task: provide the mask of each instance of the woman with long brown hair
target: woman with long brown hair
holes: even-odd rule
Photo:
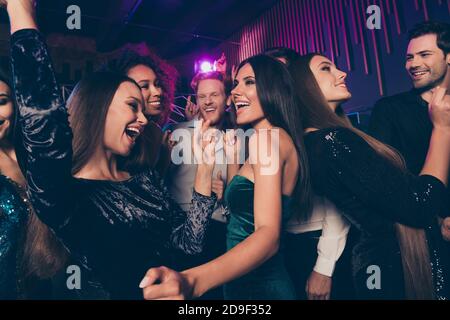
[[[143,98],[138,84],[128,77],[108,72],[95,73],[82,80],[75,88],[66,107],[56,81],[48,51],[42,36],[38,31],[34,16],[33,0],[0,1],[6,5],[11,25],[11,57],[14,77],[13,82],[19,110],[19,120],[23,137],[21,142],[27,153],[19,154],[26,167],[26,175],[30,197],[37,215],[61,241],[77,266],[90,272],[113,299],[143,298],[138,288],[139,280],[149,267],[168,263],[173,266],[172,253],[181,251],[187,254],[196,254],[202,251],[205,230],[216,200],[211,191],[211,185],[214,156],[211,152],[204,153],[205,160],[198,167],[191,208],[186,215],[170,197],[167,190],[156,172],[150,169],[132,175],[117,168],[117,158],[128,156],[147,123],[143,110]],[[210,150],[214,150],[214,143],[206,143]]]
[[[225,199],[230,211],[230,219],[227,226],[227,252],[211,261],[179,273],[164,267],[150,269],[141,283],[145,299],[169,298],[174,299],[199,297],[209,290],[225,284],[224,293],[225,299],[240,300],[287,300],[296,298],[295,290],[284,263],[284,227],[291,215],[302,210],[309,211],[311,203],[307,158],[302,139],[303,135],[293,82],[288,72],[282,63],[266,55],[256,55],[245,60],[238,66],[231,95],[237,112],[237,125],[251,125],[253,132],[249,139],[248,156],[241,168],[237,162],[228,163],[228,173],[235,173],[228,185],[225,194]],[[234,160],[239,153],[233,132],[228,132],[225,141],[230,150],[227,155],[233,155]]]
[[[342,109],[341,104],[352,97],[345,83],[346,74],[338,69],[329,59],[319,54],[312,53],[292,62],[288,68],[297,85],[301,118],[305,132],[305,142],[310,165],[312,184],[315,193],[331,200],[360,232],[360,238],[353,251],[353,275],[358,297],[366,299],[401,299],[405,298],[439,299],[447,296],[444,277],[445,269],[434,251],[429,252],[423,229],[431,226],[438,214],[445,218],[450,214],[444,210],[448,200],[446,187],[450,161],[450,113],[449,96],[445,96],[445,90],[437,90],[430,106],[430,114],[434,127],[427,159],[420,176],[414,176],[406,171],[401,156],[394,150],[352,126]]]

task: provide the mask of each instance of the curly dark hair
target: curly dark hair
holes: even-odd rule
[[[118,59],[109,62],[106,67],[109,71],[115,72],[127,75],[129,70],[139,65],[145,65],[154,71],[158,80],[159,80],[162,91],[161,102],[164,110],[160,118],[155,120],[161,126],[166,123],[172,110],[172,103],[173,103],[176,84],[178,77],[178,72],[174,67],[151,51],[150,49],[146,48],[145,53],[141,53],[136,49],[129,49],[124,50]]]

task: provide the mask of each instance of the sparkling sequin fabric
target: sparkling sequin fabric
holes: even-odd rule
[[[26,219],[29,213],[28,199],[24,193],[17,184],[7,177],[0,174],[0,300],[5,299],[15,299],[17,296],[17,260],[19,241],[22,234]]]
[[[111,294],[111,298],[143,298],[138,285],[148,268],[161,265],[175,266],[171,258],[173,252],[180,251],[189,254],[196,254],[202,251],[205,229],[215,204],[215,197],[207,197],[194,192],[191,209],[186,215],[171,198],[161,179],[151,170],[136,175],[126,181],[118,182],[76,179],[71,177],[72,135],[68,121],[67,111],[56,82],[48,53],[42,36],[36,30],[21,30],[11,36],[11,55],[14,74],[14,87],[18,102],[26,157],[27,177],[30,199],[39,218],[51,227],[82,266],[94,274]]]
[[[428,229],[432,225],[436,215],[446,216],[448,205],[447,189],[439,180],[431,176],[416,176],[400,170],[378,154],[361,138],[350,130],[343,128],[330,128],[311,132],[304,138],[310,163],[313,187],[316,193],[328,197],[342,212],[360,232],[361,236],[353,251],[353,273],[355,277],[355,285],[363,298],[395,299],[402,298],[403,279],[399,249],[394,228],[395,221],[409,226]],[[444,275],[444,271],[439,263],[439,254],[429,241],[432,266],[437,297],[442,299],[446,294],[441,290],[448,275]],[[366,282],[368,278],[367,268],[372,265],[380,266],[382,277],[382,290],[368,290]]]

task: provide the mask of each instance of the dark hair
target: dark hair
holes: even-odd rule
[[[264,54],[272,57],[278,59],[278,58],[282,58],[286,60],[286,65],[288,65],[293,61],[299,58],[300,56],[301,55],[294,50],[290,48],[284,47],[272,47],[267,49],[262,53]]]
[[[20,168],[22,172],[26,172],[26,165],[25,156],[18,156],[21,155],[25,155],[26,151],[23,145],[23,140],[22,131],[20,125],[20,118],[18,114],[19,110],[18,110],[16,101],[15,97],[11,83],[11,79],[8,73],[4,70],[0,69],[0,81],[6,83],[10,90],[10,93],[13,106],[13,115],[11,119],[11,126],[7,136],[8,142],[13,145],[17,156],[17,160]]]
[[[293,81],[285,66],[279,61],[266,55],[257,55],[243,61],[237,69],[237,73],[245,64],[250,64],[255,74],[255,78],[258,97],[266,119],[273,125],[284,129],[292,139],[296,149],[299,163],[299,173],[297,183],[293,193],[294,203],[293,211],[298,216],[304,216],[309,215],[312,201],[308,162],[303,141],[303,128],[300,115]]]
[[[133,80],[123,75],[110,72],[96,72],[82,79],[73,90],[67,102],[70,124],[73,134],[72,145],[73,151],[72,174],[76,174],[87,162],[92,156],[98,145],[102,143],[105,126],[106,114],[116,92],[120,85],[125,82],[130,82],[138,86]],[[41,222],[33,212],[28,223],[24,251],[23,266],[25,277],[30,279],[37,278],[45,279],[54,276],[67,262],[70,256],[68,251],[47,225]]]
[[[89,160],[95,151],[98,145],[102,143],[105,126],[105,120],[110,105],[119,86],[124,82],[130,82],[139,87],[135,81],[124,75],[112,72],[96,72],[80,80],[74,89],[67,102],[67,107],[70,115],[69,119],[71,128],[73,133],[73,138],[72,142],[73,148],[72,174],[76,174]]]
[[[408,37],[408,41],[419,37],[425,35],[431,34],[435,34],[437,38],[437,46],[444,52],[444,56],[450,53],[450,24],[441,22],[433,21],[425,21],[427,22],[420,23],[414,26],[409,32]]]
[[[293,78],[296,85],[296,89],[299,99],[299,107],[302,121],[304,128],[314,128],[321,129],[333,127],[342,127],[347,128],[352,131],[363,139],[379,154],[402,170],[406,170],[404,161],[400,154],[394,149],[382,143],[374,138],[355,128],[352,125],[340,106],[333,112],[321,90],[310,67],[310,63],[313,57],[323,55],[316,53],[310,53],[293,62],[288,68]],[[412,228],[396,223],[395,226],[401,252],[405,281],[404,280],[407,297],[410,298],[429,299],[434,297],[434,293],[432,279],[431,270],[429,262],[429,253],[424,230]]]
[[[8,141],[8,143],[14,144],[15,142],[16,124],[16,119],[18,119],[17,114],[18,111],[16,106],[12,87],[10,77],[4,70],[0,69],[0,81],[4,83],[9,87],[10,93],[10,98],[13,104],[13,114],[11,119],[10,120],[11,125],[10,125],[6,138]]]
[[[194,92],[197,92],[198,88],[199,82],[203,80],[217,80],[223,83],[224,87],[225,95],[229,96],[231,89],[231,83],[230,79],[227,79],[224,74],[218,71],[213,71],[209,72],[198,72],[193,78],[190,85]]]
[[[143,65],[148,67],[154,71],[162,89],[161,102],[164,111],[158,119],[152,119],[162,127],[166,123],[172,110],[172,105],[174,98],[175,89],[178,73],[176,69],[147,48],[145,54],[141,54],[134,50],[125,50],[117,60],[111,61],[107,64],[106,68],[110,71],[127,75],[131,69],[139,65]]]

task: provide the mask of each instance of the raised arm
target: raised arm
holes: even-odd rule
[[[200,130],[194,131],[194,136],[193,140],[194,146],[194,154],[198,163],[194,186],[192,202],[187,215],[171,197],[164,183],[161,180],[160,185],[163,190],[169,206],[168,210],[172,213],[172,226],[173,228],[170,240],[172,246],[188,254],[197,254],[201,253],[203,249],[206,231],[214,209],[217,198],[212,192],[212,177],[215,160],[215,148],[216,142],[213,136],[208,136],[209,121],[204,122],[200,121]]]
[[[144,289],[144,295],[146,299],[166,297],[171,299],[197,297],[202,295],[207,291],[242,276],[261,265],[278,251],[281,228],[282,203],[281,197],[282,163],[277,152],[272,152],[268,160],[279,163],[281,167],[272,174],[264,174],[265,170],[259,161],[254,161],[252,166],[255,179],[254,202],[254,217],[255,231],[243,241],[221,256],[207,263],[180,273],[163,267],[149,270],[141,285]],[[256,134],[250,140],[250,156],[256,153]],[[159,287],[150,285],[160,279],[162,283]]]
[[[421,172],[422,175],[431,175],[440,180],[443,184],[448,185],[450,162],[450,94],[445,87],[437,87],[434,91],[429,106],[429,110],[430,118],[433,124],[433,129],[430,141],[429,148],[425,162]]]
[[[211,191],[202,194],[194,186],[192,202],[188,212],[184,212],[172,198],[163,181],[160,179],[160,185],[163,191],[165,197],[168,201],[168,209],[172,217],[172,231],[170,239],[170,245],[175,248],[192,255],[201,253],[203,250],[206,231],[214,209],[217,198]],[[208,179],[211,180],[211,173],[209,172],[202,173],[204,179]]]
[[[72,150],[71,144],[72,134],[69,124],[67,111],[54,75],[53,69],[46,45],[42,36],[37,30],[34,20],[34,10],[33,1],[17,0],[10,0],[7,7],[13,34],[11,38],[11,56],[13,75],[13,83],[19,110],[19,119],[23,134],[23,147],[25,151],[21,156],[26,158],[20,160],[26,167],[26,177],[31,200],[34,208],[40,219],[51,227],[56,229],[66,224],[74,196],[72,188],[73,180],[71,174]]]
[[[8,13],[10,21],[10,30],[11,34],[23,29],[38,29],[37,25],[35,21],[35,0],[0,0],[0,6],[6,6]]]
[[[348,129],[332,129],[323,140],[323,151],[321,155],[326,159],[326,165],[318,182],[323,184],[320,188],[327,191],[330,184],[341,190],[346,190],[354,197],[354,201],[360,202],[373,208],[378,212],[393,221],[415,227],[426,227],[435,216],[440,215],[444,217],[449,215],[448,209],[447,190],[443,182],[430,172],[426,175],[416,176],[397,167],[376,152],[360,137]],[[347,204],[342,203],[342,199],[334,199],[334,193],[330,191],[324,193],[344,212]],[[439,155],[434,149],[432,158]],[[445,158],[449,155],[441,155]]]

